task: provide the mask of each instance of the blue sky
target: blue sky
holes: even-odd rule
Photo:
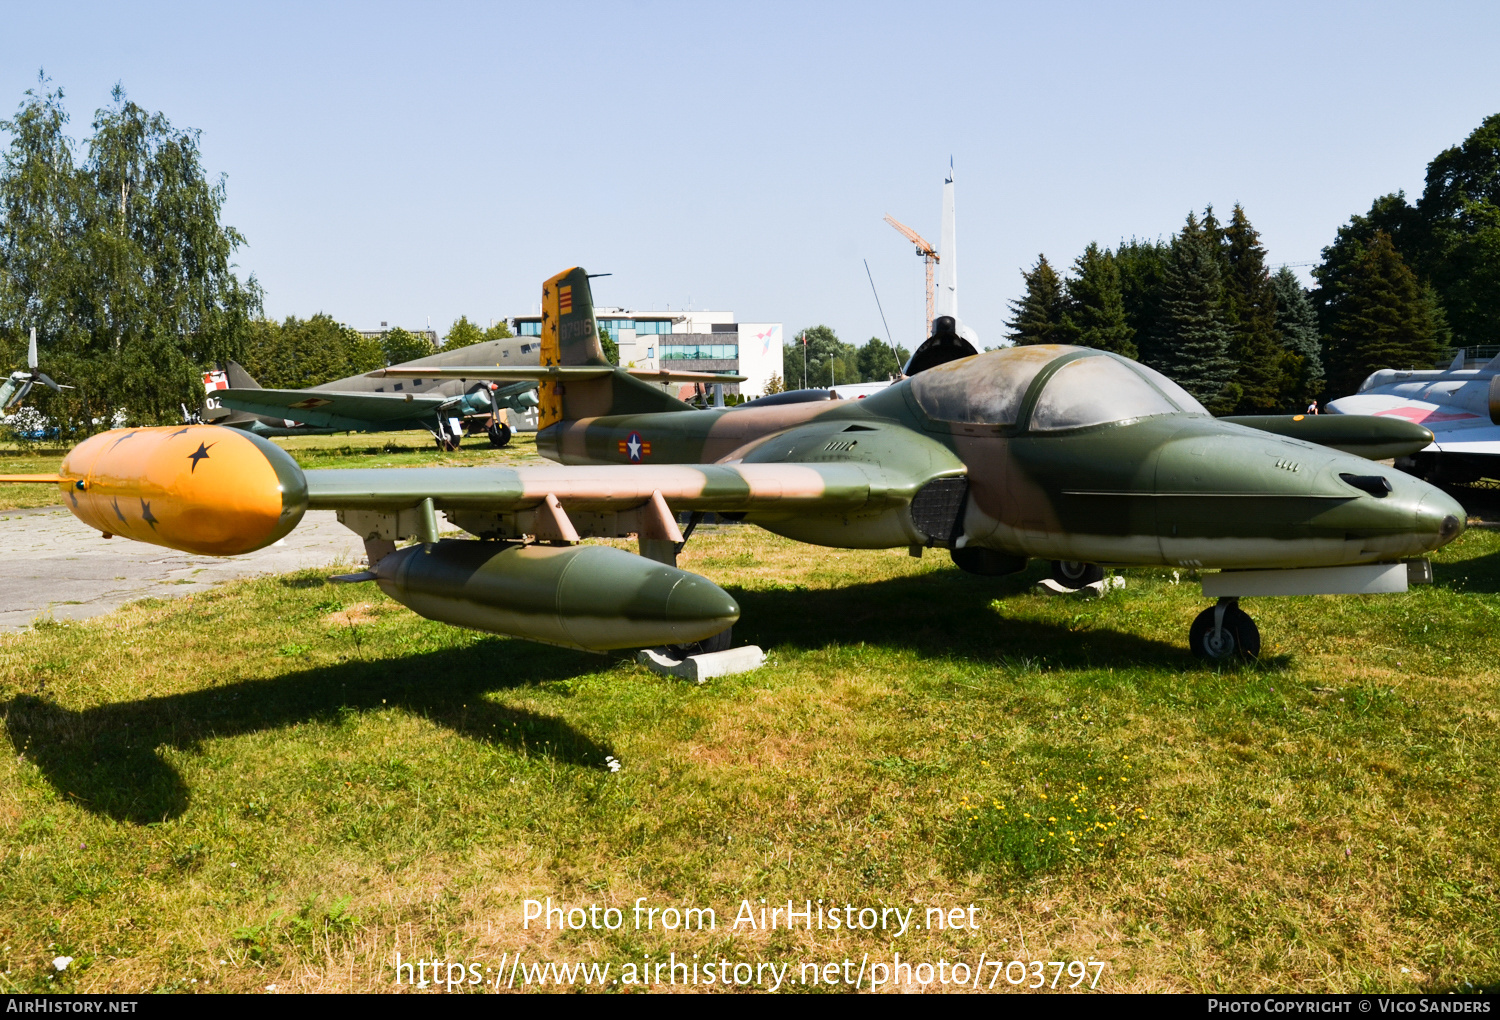
[[[734,309],[742,320],[829,325],[852,342],[883,332],[862,261],[867,258],[897,342],[912,346],[923,330],[922,262],[881,217],[888,212],[937,242],[941,181],[951,153],[957,174],[960,312],[987,345],[999,342],[1021,272],[1041,252],[1066,264],[1089,242],[1171,235],[1189,210],[1243,203],[1276,262],[1312,262],[1340,224],[1387,190],[1420,194],[1426,162],[1500,109],[1500,4],[1089,4],[801,4],[6,4],[0,11],[0,113],[13,111],[41,67],[65,91],[76,138],[119,80],[133,100],[201,133],[206,167],[229,176],[225,219],[248,237],[237,261],[262,282],[269,315],[328,313],[355,326],[447,324],[461,313],[483,321],[533,310],[543,278],[574,263],[613,276],[595,283],[601,304]]]

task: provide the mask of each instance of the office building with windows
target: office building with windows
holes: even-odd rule
[[[645,311],[599,307],[595,311],[597,321],[619,346],[622,366],[648,369],[673,368],[741,374],[747,377],[744,383],[726,386],[726,392],[742,394],[748,398],[764,395],[771,378],[782,374],[783,324],[736,322],[733,311]],[[541,318],[535,315],[515,317],[511,322],[517,336],[540,336]]]

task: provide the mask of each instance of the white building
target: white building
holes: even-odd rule
[[[746,375],[746,382],[725,387],[727,392],[738,392],[750,398],[764,395],[771,378],[782,374],[783,324],[736,322],[733,311],[642,311],[608,307],[595,307],[596,320],[619,345],[621,366],[651,369],[670,367]],[[540,336],[541,315],[515,317],[511,323],[518,336]]]

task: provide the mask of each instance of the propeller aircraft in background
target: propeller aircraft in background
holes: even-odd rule
[[[262,436],[289,436],[353,431],[376,432],[424,429],[432,433],[439,449],[454,450],[460,445],[466,421],[482,423],[492,446],[505,447],[513,432],[506,411],[526,412],[536,406],[535,381],[501,384],[478,380],[410,378],[394,384],[361,374],[302,389],[265,389],[240,365],[231,361],[219,371],[205,373],[206,398],[200,421],[249,431]],[[492,340],[404,363],[403,368],[461,364],[470,360],[534,366],[540,363],[540,341],[528,338]]]
[[[1190,649],[1211,661],[1259,653],[1259,631],[1239,605],[1240,596],[1399,592],[1427,566],[1423,557],[1462,534],[1466,514],[1453,499],[1421,480],[1372,461],[1425,448],[1432,433],[1408,420],[1302,416],[1216,421],[1184,390],[1149,368],[1113,354],[1070,346],[1038,345],[967,354],[945,336],[918,349],[907,378],[861,400],[785,402],[775,397],[726,409],[693,409],[639,374],[607,364],[600,347],[587,274],[575,267],[544,283],[540,366],[468,364],[388,368],[376,377],[534,385],[540,400],[538,449],[554,466],[302,470],[284,451],[257,435],[209,426],[118,430],[94,436],[72,449],[56,476],[9,476],[6,480],[55,481],[74,516],[99,531],[197,553],[232,556],[273,543],[293,529],[307,509],[331,509],[365,541],[369,569],[342,580],[372,583],[425,618],[583,649],[725,644],[740,607],[711,580],[676,568],[676,557],[702,512],[715,512],[815,546],[945,550],[963,570],[993,576],[1022,571],[1033,557],[1051,561],[1057,581],[1074,589],[1102,577],[1103,567],[1183,567],[1203,571],[1204,593],[1219,598],[1192,623]],[[641,555],[580,540],[636,536]],[[438,540],[438,513],[473,538]]]
[[[30,392],[34,385],[38,382],[59,393],[64,389],[72,388],[57,383],[38,369],[37,331],[33,326],[30,331],[26,371],[14,371],[0,386],[0,412],[5,412],[25,398]]]

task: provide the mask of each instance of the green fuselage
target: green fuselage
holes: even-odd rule
[[[1334,566],[1418,557],[1456,538],[1464,526],[1464,509],[1441,491],[1391,467],[1330,448],[1192,412],[1159,413],[1073,428],[1041,430],[1032,423],[1041,391],[1057,371],[1040,372],[1016,401],[1012,422],[946,421],[925,411],[908,379],[864,400],[606,416],[561,423],[538,435],[539,451],[564,464],[842,463],[868,466],[904,480],[910,499],[898,508],[869,496],[869,512],[858,510],[857,492],[827,492],[832,512],[753,509],[746,519],[788,537],[830,546],[864,548],[918,545],[986,548],[1012,555],[1099,563],[1233,568]],[[944,531],[941,508],[930,483],[964,478],[951,531]]]

